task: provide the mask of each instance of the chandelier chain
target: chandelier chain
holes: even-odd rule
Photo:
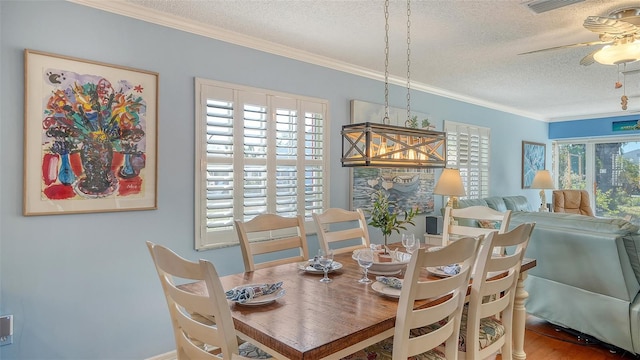
[[[385,0],[384,8],[385,24],[385,61],[384,65],[385,69],[384,75],[385,97],[385,116],[383,120],[383,124],[389,124],[390,121],[389,116],[389,87],[388,83],[389,71],[388,69],[389,65],[389,0]]]
[[[411,119],[411,108],[410,103],[411,99],[410,90],[410,68],[411,62],[410,57],[411,53],[410,48],[411,39],[410,32],[411,23],[410,19],[411,13],[410,0],[407,0],[407,123],[409,123]]]

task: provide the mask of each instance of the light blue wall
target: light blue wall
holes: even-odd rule
[[[189,259],[205,258],[212,261],[223,275],[243,271],[239,247],[203,252],[194,252],[194,76],[327,99],[330,103],[331,135],[331,206],[348,208],[348,169],[340,167],[340,126],[349,122],[349,101],[355,99],[380,103],[383,97],[383,85],[379,82],[280,57],[62,1],[6,1],[0,1],[0,91],[0,200],[0,314],[14,314],[15,326],[14,344],[0,348],[0,359],[141,359],[173,350],[174,344],[163,295],[144,242],[150,240],[166,245]],[[159,113],[158,210],[109,213],[22,217],[23,121],[23,52],[26,48],[154,71],[160,73]],[[546,123],[414,91],[412,95],[412,110],[429,114],[440,130],[444,119],[492,127],[491,195],[525,194],[535,204],[537,191],[520,189],[521,141],[548,142]],[[405,96],[402,88],[391,87],[391,106],[404,107]],[[421,216],[415,234],[423,234],[424,220]],[[317,249],[315,238],[311,238],[312,251]]]
[[[622,116],[607,118],[599,118],[582,120],[559,122],[549,124],[549,139],[578,138],[583,138],[603,136],[628,136],[640,134],[640,130],[632,131],[613,131],[613,123],[623,121],[636,121],[640,120],[640,115],[635,114],[633,115]]]

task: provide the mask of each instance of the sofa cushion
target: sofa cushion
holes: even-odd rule
[[[484,200],[486,199],[460,199],[462,200],[458,200],[458,208],[464,208],[472,206],[488,206],[487,201]]]
[[[631,266],[638,282],[640,282],[640,234],[638,234],[639,227],[623,219],[611,218],[600,218],[577,214],[561,213],[535,212],[513,212],[511,217],[510,228],[526,222],[536,222],[536,228],[533,232],[540,231],[542,227],[561,229],[570,232],[589,232],[593,234],[601,233],[608,234],[614,234],[622,239]]]
[[[507,208],[505,202],[502,197],[495,196],[493,197],[489,197],[484,199],[486,202],[488,207],[501,212],[506,212]]]
[[[535,210],[531,206],[528,200],[525,196],[507,196],[502,198],[508,210],[517,211],[525,211],[529,212]]]
[[[494,229],[499,230],[501,226],[502,221],[492,220],[477,220],[479,227],[487,229]]]
[[[545,226],[586,231],[612,233],[622,235],[636,234],[640,228],[633,224],[622,219],[612,218],[599,218],[576,214],[541,212],[512,212],[510,227],[514,227],[522,223],[529,222],[534,222],[539,226]]]

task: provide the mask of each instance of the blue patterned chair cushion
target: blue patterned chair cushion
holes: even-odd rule
[[[480,349],[483,349],[494,343],[505,334],[505,329],[502,323],[497,319],[493,317],[480,319],[480,331],[479,335]],[[461,319],[461,325],[459,343],[459,351],[466,352],[467,321],[468,305],[465,305]]]
[[[390,337],[344,358],[342,359],[349,360],[392,360],[393,341],[393,337]],[[436,349],[414,356],[407,358],[410,360],[446,360],[445,354]]]
[[[245,342],[239,345],[239,355],[247,358],[258,359],[267,359],[272,358],[272,356],[260,349],[254,345],[248,342]]]
[[[480,333],[479,340],[481,350],[494,343],[504,335],[505,329],[502,323],[498,319],[491,317],[481,319],[480,324]],[[464,307],[461,319],[461,325],[458,346],[458,351],[466,352],[467,336],[467,326],[468,304]],[[444,322],[434,324],[421,328],[411,330],[418,335],[428,333],[438,328],[444,324]]]

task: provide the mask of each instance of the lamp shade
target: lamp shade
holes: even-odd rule
[[[464,186],[458,169],[451,169],[445,168],[442,173],[436,185],[434,190],[434,194],[440,195],[455,196],[465,196],[466,194]]]
[[[532,182],[531,187],[533,189],[553,189],[554,185],[553,180],[549,171],[550,170],[538,170]]]

